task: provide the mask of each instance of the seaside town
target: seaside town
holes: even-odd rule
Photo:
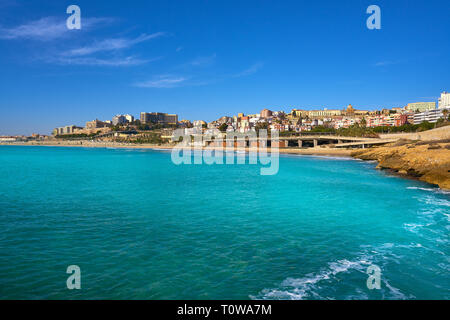
[[[0,110],[0,230],[0,298],[16,312],[40,308],[39,300],[48,313],[58,313],[51,304],[55,301],[80,301],[69,310],[82,313],[83,299],[92,307],[96,300],[132,301],[128,312],[126,303],[99,304],[99,313],[121,311],[130,314],[142,303],[146,314],[161,314],[163,319],[289,319],[290,315],[301,316],[311,304],[311,313],[320,315],[344,304],[343,316],[359,314],[343,301],[410,301],[407,308],[399,303],[403,315],[424,301],[450,301],[450,64],[449,53],[450,0],[381,1],[203,1],[52,1],[0,0]]]
[[[218,129],[222,132],[235,132],[244,133],[254,130],[265,129],[279,131],[281,136],[295,135],[311,132],[333,133],[351,136],[375,137],[377,133],[412,132],[427,130],[447,124],[448,114],[450,107],[450,93],[442,92],[437,102],[414,102],[402,107],[369,111],[354,107],[350,104],[344,108],[328,108],[309,110],[301,108],[294,108],[289,112],[264,109],[257,114],[246,114],[242,113],[232,116],[224,116],[209,123],[202,120],[179,120],[178,115],[156,112],[141,112],[138,120],[131,114],[117,115],[110,120],[94,120],[86,122],[85,126],[68,125],[55,128],[51,135],[34,134],[30,136],[0,136],[0,143],[52,140],[93,140],[98,141],[163,144],[169,142],[175,128],[184,128],[186,134],[192,134],[200,132],[207,133],[209,129]],[[353,128],[361,130],[348,130]]]

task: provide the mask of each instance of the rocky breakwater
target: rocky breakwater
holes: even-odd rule
[[[394,143],[384,146],[375,148],[356,151],[351,154],[353,157],[365,160],[374,160],[378,161],[378,169],[390,169],[398,173],[398,174],[417,178],[422,181],[437,185],[442,189],[450,190],[450,138],[445,140],[425,141],[416,141],[400,140]]]

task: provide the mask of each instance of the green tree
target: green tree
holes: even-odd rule
[[[367,125],[366,119],[364,118],[362,118],[361,122],[361,126],[364,127],[368,126]]]
[[[226,132],[226,131],[228,127],[228,125],[226,123],[222,123],[219,127],[218,129],[222,132]]]

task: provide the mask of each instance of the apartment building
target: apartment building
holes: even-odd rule
[[[128,121],[124,115],[117,115],[112,118],[112,124],[116,126],[117,125],[119,125],[126,124]]]
[[[93,129],[109,127],[111,125],[107,123],[99,120],[97,119],[95,119],[95,120],[87,122],[86,123],[86,129]]]
[[[438,119],[443,117],[443,114],[442,109],[433,109],[435,110],[430,110],[423,112],[414,114],[414,124],[419,124],[425,121],[427,121],[431,123],[435,123]]]
[[[438,101],[438,108],[441,109],[450,109],[450,93],[444,91],[444,92],[441,93],[441,96]]]
[[[434,102],[418,102],[414,103],[408,103],[408,104],[405,108],[405,110],[415,112],[423,112],[428,110],[432,110],[436,109],[436,103]]]
[[[58,127],[53,130],[52,134],[56,136],[56,135],[73,134],[74,134],[76,130],[81,129],[83,129],[74,125],[71,125],[69,126]]]
[[[140,112],[140,119],[141,123],[146,124],[161,124],[176,125],[178,122],[178,115],[174,114],[161,113],[157,112],[148,113],[144,112]]]

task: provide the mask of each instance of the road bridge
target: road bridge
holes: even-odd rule
[[[267,143],[267,146],[277,146],[281,148],[295,147],[299,148],[324,146],[341,147],[363,147],[375,145],[381,145],[395,141],[398,139],[386,139],[362,137],[354,137],[340,136],[328,134],[309,134],[307,135],[279,137],[278,142],[272,141],[269,136]],[[251,136],[247,136],[243,133],[235,136],[234,141],[235,146],[246,147],[257,147],[259,144],[258,140]],[[202,140],[205,147],[216,143],[213,141],[206,141]],[[222,137],[223,146],[226,146],[226,137]]]

